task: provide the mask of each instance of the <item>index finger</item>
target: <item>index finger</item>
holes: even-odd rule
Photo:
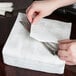
[[[61,40],[60,39],[59,44],[63,44],[70,43],[74,40],[66,39],[65,40]]]
[[[59,49],[63,50],[67,50],[69,48],[70,44],[71,43],[66,43],[62,44],[59,44]]]
[[[27,12],[26,15],[27,13],[27,17],[30,22],[31,24],[33,20],[33,17],[35,12],[34,8],[33,10],[31,6],[30,8]]]

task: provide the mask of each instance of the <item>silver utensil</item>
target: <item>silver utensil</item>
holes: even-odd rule
[[[57,55],[58,49],[58,44],[51,42],[42,42],[42,43],[53,55]]]

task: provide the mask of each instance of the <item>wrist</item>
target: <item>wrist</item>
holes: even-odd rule
[[[76,0],[49,0],[50,4],[52,1],[56,9],[66,6],[76,3]]]
[[[52,9],[55,10],[61,7],[60,5],[60,1],[58,0],[48,0],[50,7],[54,8]]]

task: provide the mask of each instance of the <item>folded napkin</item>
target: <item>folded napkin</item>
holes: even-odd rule
[[[19,22],[21,21],[25,21],[26,23],[26,15],[22,13],[19,13],[15,23],[11,32],[6,42],[6,44],[5,44],[2,52],[3,56],[4,63],[9,65],[18,67],[28,69],[39,71],[50,73],[55,73],[60,74],[64,73],[65,63],[65,61],[60,60],[58,56],[56,55],[52,55],[48,49],[46,49],[44,45],[39,41],[35,39],[30,37],[30,33],[28,32],[26,28],[24,28],[24,26]],[[47,20],[47,24],[48,22],[50,20]],[[33,25],[31,29],[34,27]],[[46,20],[45,21],[46,23]]]
[[[32,24],[31,29],[31,31],[30,36],[35,39],[42,42],[51,42],[58,43],[59,40],[68,39],[69,39],[71,30],[71,23],[68,23],[60,21],[48,19],[42,18],[38,23],[34,24]]]
[[[5,12],[12,12],[13,10],[13,6],[12,8],[13,4],[12,2],[0,2],[0,15],[5,15]]]

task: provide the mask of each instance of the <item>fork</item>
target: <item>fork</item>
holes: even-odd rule
[[[58,49],[58,44],[57,43],[49,42],[42,42],[42,43],[45,47],[47,49],[51,52],[52,55],[57,55]]]

